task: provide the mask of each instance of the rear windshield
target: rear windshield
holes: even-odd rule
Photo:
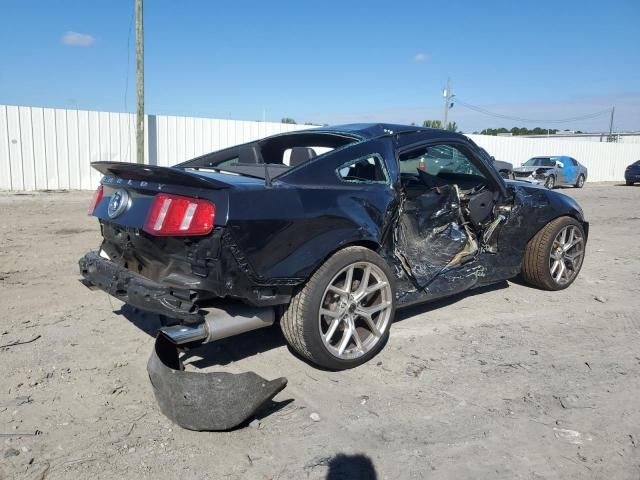
[[[535,157],[528,160],[528,161],[524,163],[524,166],[555,166],[555,161],[553,158],[547,157]]]

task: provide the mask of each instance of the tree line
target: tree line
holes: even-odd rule
[[[500,134],[512,134],[513,136],[524,135],[548,135],[555,134],[562,131],[558,129],[549,129],[538,127],[531,129],[524,127],[514,127],[510,129],[504,128],[492,128],[484,129],[479,132],[474,132],[475,134],[490,135],[494,136]],[[584,133],[581,131],[577,131],[574,133]]]
[[[495,136],[499,134],[510,134],[514,136],[525,135],[551,135],[562,131],[558,129],[549,129],[538,127],[531,129],[524,127],[513,127],[509,129],[503,127],[501,128],[487,128],[480,131],[473,131],[474,134],[490,135]],[[442,120],[425,120],[421,123],[423,127],[441,129],[442,127]],[[459,132],[456,122],[447,122],[446,130],[454,132]],[[286,117],[281,119],[281,123],[296,124],[296,120]],[[412,121],[411,125],[416,125],[416,123]],[[584,133],[581,131],[577,131],[574,133]],[[311,123],[306,123],[306,125],[311,125]]]

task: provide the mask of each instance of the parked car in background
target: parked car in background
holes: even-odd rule
[[[506,179],[514,179],[513,164],[505,161],[496,160],[494,156],[490,155],[485,149],[480,147],[480,151],[488,158],[489,158],[502,177]]]
[[[640,182],[640,159],[627,167],[625,171],[625,181],[627,185],[632,185],[636,182]]]
[[[588,173],[587,168],[572,157],[564,156],[541,156],[530,159],[521,166],[514,169],[515,179],[521,181],[543,185],[550,189],[560,186],[574,186],[578,188],[582,188],[587,180]]]

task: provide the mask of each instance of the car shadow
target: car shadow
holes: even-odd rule
[[[215,365],[224,366],[286,345],[292,354],[314,368],[320,368],[311,363],[288,346],[279,326],[275,324],[269,327],[247,332],[242,334],[189,348],[181,358],[183,362],[187,362],[198,369],[203,369]],[[509,288],[509,282],[502,281],[491,285],[481,287],[441,299],[400,309],[396,312],[394,323],[400,322],[415,316],[452,305],[464,299],[493,291]],[[145,312],[126,304],[113,313],[121,315],[142,331],[151,336],[155,337],[162,326],[161,316]]]

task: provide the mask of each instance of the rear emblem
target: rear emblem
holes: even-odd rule
[[[107,211],[109,218],[115,218],[119,216],[129,207],[130,203],[130,197],[126,190],[122,189],[118,189],[112,194],[109,202]]]

